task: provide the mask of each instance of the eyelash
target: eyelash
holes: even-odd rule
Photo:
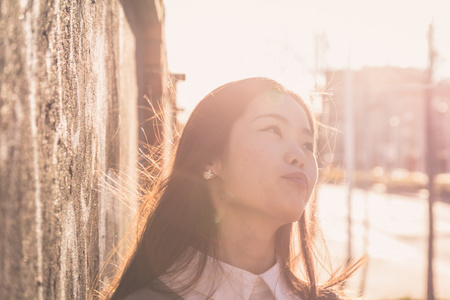
[[[280,127],[275,125],[273,125],[264,129],[263,131],[271,132],[281,137],[282,137],[282,133]],[[304,148],[304,149],[312,152],[314,151],[314,147],[313,143],[306,143],[301,147]]]
[[[312,152],[314,151],[314,147],[313,143],[305,143],[302,147],[307,150]]]
[[[281,137],[282,137],[281,129],[277,126],[275,125],[271,125],[273,126],[270,126],[264,129],[264,131],[272,132],[273,133]]]

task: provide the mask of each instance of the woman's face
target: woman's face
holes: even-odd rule
[[[256,216],[266,218],[275,222],[280,225],[296,221],[300,218],[315,185],[317,177],[317,167],[315,155],[313,151],[314,138],[304,109],[289,95],[278,93],[266,93],[257,97],[252,101],[244,114],[236,120],[231,130],[228,146],[222,159],[214,163],[213,171],[220,178],[223,190],[222,201],[227,201],[228,208]]]

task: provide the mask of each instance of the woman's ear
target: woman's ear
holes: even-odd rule
[[[222,168],[222,163],[221,161],[217,159],[217,160],[210,161],[206,164],[205,165],[203,169],[203,177],[208,180],[213,178],[214,177],[219,177],[221,176]]]

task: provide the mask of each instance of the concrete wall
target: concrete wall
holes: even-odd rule
[[[118,0],[91,0],[87,1],[69,0],[7,0],[0,3],[0,299],[87,299],[90,288],[99,281],[96,277],[113,245],[121,237],[137,205],[134,193],[135,163],[137,159],[137,94],[135,51],[135,37],[129,25],[121,4]],[[125,187],[119,189],[122,196],[116,197],[113,189],[118,187]],[[107,281],[106,275],[100,279]]]

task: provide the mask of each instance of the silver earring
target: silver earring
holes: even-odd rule
[[[208,170],[204,172],[203,175],[204,179],[207,180],[213,179],[216,175],[215,174],[210,171],[212,170]]]

